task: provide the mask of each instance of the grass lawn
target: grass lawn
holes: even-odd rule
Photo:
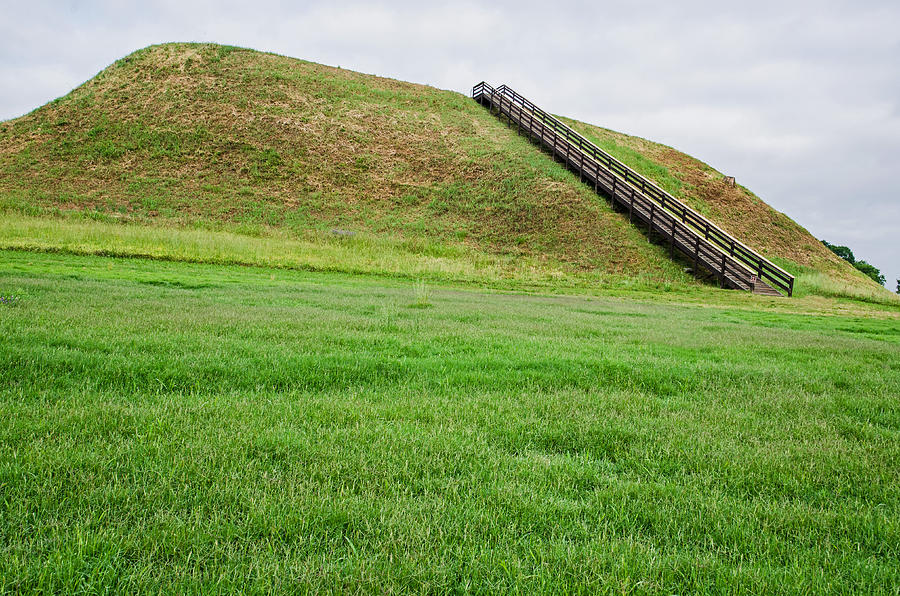
[[[746,296],[712,306],[610,296],[552,296],[477,290],[381,277],[86,256],[0,251],[0,296],[0,333],[0,592],[194,592],[241,591],[615,593],[900,593],[900,321],[895,310],[868,305],[844,315],[779,310],[764,310],[773,302]],[[710,297],[736,294],[709,289]]]

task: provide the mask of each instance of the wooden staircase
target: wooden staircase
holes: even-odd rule
[[[505,85],[495,88],[482,82],[473,87],[473,98],[505,120],[561,161],[599,194],[608,197],[613,206],[628,212],[630,219],[643,222],[650,232],[658,234],[668,243],[673,257],[676,249],[693,263],[693,271],[697,276],[711,275],[718,279],[722,286],[771,296],[792,295],[794,277],[729,235],[700,214],[617,160],[560,121]]]

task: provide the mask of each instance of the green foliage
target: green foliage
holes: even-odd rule
[[[856,262],[855,256],[850,248],[845,246],[831,244],[825,240],[822,240],[823,245],[828,248],[838,256],[852,264]]]
[[[428,310],[406,308],[415,282],[346,275],[22,252],[0,252],[0,293],[28,296],[15,307],[0,311],[0,537],[0,593],[413,593],[894,594],[900,557],[900,416],[900,324],[895,316],[778,313],[768,310],[601,297],[543,296],[433,287]]]
[[[822,239],[823,244],[838,256],[852,264],[858,270],[880,285],[884,285],[886,281],[884,276],[879,269],[863,260],[856,260],[856,259],[851,249],[845,246],[833,245]]]
[[[866,275],[880,285],[884,285],[886,280],[883,274],[881,274],[880,270],[863,260],[859,260],[853,263],[854,267]]]

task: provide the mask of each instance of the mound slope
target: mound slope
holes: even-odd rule
[[[877,286],[829,250],[806,229],[786,215],[769,206],[751,191],[743,186],[729,184],[723,174],[700,160],[665,145],[567,118],[562,118],[566,123],[600,147],[643,175],[652,179],[664,189],[690,206],[742,241],[795,274],[815,272],[854,284]]]

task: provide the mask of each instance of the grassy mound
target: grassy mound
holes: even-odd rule
[[[682,271],[586,189],[572,183],[569,174],[462,95],[259,52],[212,45],[170,44],[147,48],[122,59],[72,93],[0,128],[0,194],[4,208],[28,214],[86,213],[95,219],[211,228],[258,234],[277,227],[298,234],[336,230],[468,246],[489,253],[558,263],[565,269],[625,274],[650,273],[657,277],[688,282]]]
[[[0,124],[0,210],[8,222],[0,246],[109,253],[102,225],[85,235],[95,240],[65,244],[56,238],[76,236],[88,225],[78,220],[69,226],[58,221],[91,219],[106,224],[127,223],[153,227],[158,246],[117,246],[119,254],[182,254],[186,260],[205,260],[180,246],[171,231],[186,228],[297,241],[320,247],[357,234],[369,245],[400,247],[398,254],[416,270],[453,279],[575,280],[583,284],[634,282],[690,287],[698,284],[656,246],[561,167],[463,95],[260,52],[210,44],[165,44],[140,50],[120,60],[71,93],[18,119]],[[728,193],[712,169],[668,148],[579,124],[580,128],[625,161],[643,171],[791,271],[839,281],[843,294],[876,292],[868,281],[828,253],[804,229],[741,189]],[[27,235],[18,223],[24,218],[55,218],[56,223],[24,226],[46,233]],[[321,267],[351,271],[356,267],[334,257]],[[434,266],[434,255],[454,261],[450,267]],[[823,289],[801,279],[798,292]],[[469,262],[492,262],[490,275]],[[316,259],[297,258],[292,261],[307,265]]]

